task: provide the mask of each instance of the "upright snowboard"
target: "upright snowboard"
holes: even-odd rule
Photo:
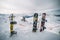
[[[16,23],[18,22],[14,21],[13,20],[15,16],[12,14],[11,15],[9,18],[10,18],[10,38],[13,34],[17,34],[17,32],[13,30],[14,28],[14,24],[18,24]]]
[[[33,19],[33,30],[31,31],[36,32],[37,28],[38,17],[38,13],[35,13]]]
[[[42,13],[42,18],[41,23],[40,32],[44,31],[45,28],[46,30],[45,23],[46,21],[47,23],[46,17],[46,13]]]

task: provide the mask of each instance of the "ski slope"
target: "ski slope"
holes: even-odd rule
[[[16,16],[14,20],[18,22],[16,23],[18,24],[14,25],[14,30],[18,32],[17,33],[16,35],[14,34],[11,38],[10,35],[9,29],[10,31],[9,26],[9,18],[7,17],[5,17],[5,21],[3,20],[1,21],[3,21],[0,25],[0,40],[60,40],[60,34],[58,33],[59,29],[57,32],[55,30],[57,30],[57,28],[55,29],[54,26],[56,25],[51,24],[48,22],[47,21],[45,26],[48,28],[42,32],[39,31],[40,26],[39,28],[39,21],[38,23],[38,27],[36,28],[38,28],[37,32],[32,32],[33,24],[32,26],[33,22],[33,17],[29,18],[26,18],[26,22],[21,21],[22,17],[18,16]],[[39,17],[40,17],[40,16],[39,15]],[[52,26],[53,26],[53,27],[52,28]],[[53,29],[50,29],[51,28]]]

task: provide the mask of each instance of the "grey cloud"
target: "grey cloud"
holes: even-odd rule
[[[33,13],[33,12],[38,12],[44,10],[44,11],[47,10],[47,11],[51,9],[58,9],[59,8],[59,0],[0,0],[0,12],[4,13],[4,12],[9,13],[9,11],[14,11],[15,13]],[[10,10],[8,11],[8,10]],[[48,9],[48,10],[47,10]],[[6,10],[6,11],[5,10]],[[17,10],[17,11],[16,10]],[[7,12],[8,11],[8,12]],[[10,12],[11,13],[11,12]]]

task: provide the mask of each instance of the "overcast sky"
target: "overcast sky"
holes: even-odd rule
[[[32,13],[37,12],[38,13],[48,11],[55,10],[59,9],[59,1],[57,0],[0,0],[0,13],[10,13],[8,14],[13,13],[21,13],[19,14],[24,13]]]

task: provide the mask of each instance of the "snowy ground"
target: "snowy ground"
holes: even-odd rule
[[[14,25],[14,30],[17,31],[17,34],[12,36],[12,37],[10,37],[10,32],[9,32],[10,29],[9,29],[9,19],[8,18],[6,19],[7,21],[4,21],[0,24],[0,40],[60,40],[60,34],[59,34],[60,27],[59,27],[60,25],[58,24],[59,25],[51,24],[52,23],[46,22],[46,25],[45,25],[48,28],[44,31],[43,32],[39,32],[39,25],[38,25],[38,29],[37,32],[32,32],[32,29],[33,27],[32,27],[32,22],[33,20],[32,20],[33,18],[31,17],[31,18],[27,18],[26,20],[27,20],[26,22],[21,21],[21,17],[17,16],[15,17],[15,21],[17,21],[17,24],[16,25]],[[55,27],[55,26],[58,26],[58,27]],[[16,18],[17,18],[17,19]],[[38,23],[39,24],[39,23]]]

